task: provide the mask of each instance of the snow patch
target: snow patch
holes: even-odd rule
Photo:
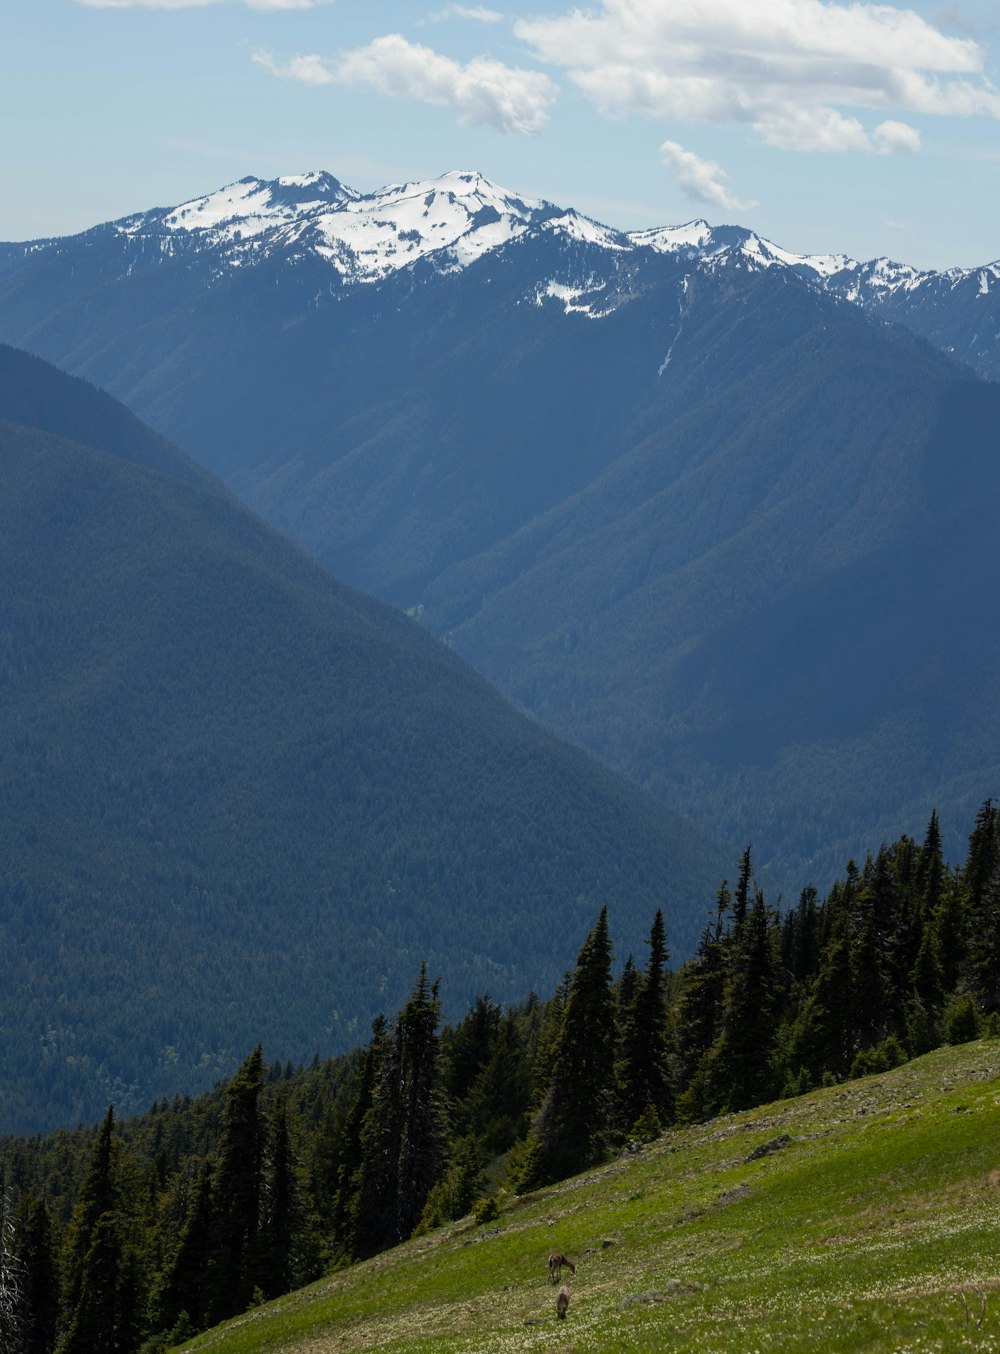
[[[606,289],[606,282],[597,283],[591,278],[586,286],[576,287],[550,280],[536,289],[535,296],[535,305],[542,306],[547,299],[554,299],[562,303],[565,314],[580,313],[592,319],[604,318],[612,312],[614,306],[596,310],[592,302],[581,303],[581,298],[595,297]]]

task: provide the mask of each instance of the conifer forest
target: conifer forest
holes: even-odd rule
[[[662,913],[655,913],[642,955],[615,956],[611,919],[602,908],[557,991],[504,1009],[485,993],[453,1024],[443,1027],[440,985],[423,966],[401,1011],[375,1019],[368,1044],[347,1056],[302,1067],[269,1063],[258,1045],[231,1079],[198,1099],[160,1100],[141,1116],[119,1121],[111,1105],[99,1126],[0,1141],[0,1349],[5,1354],[153,1354],[248,1308],[471,1212],[481,1223],[497,1216],[502,1200],[578,1173],[658,1136],[661,1130],[894,1067],[934,1048],[1000,1032],[1000,807],[986,800],[974,821],[963,863],[947,864],[935,813],[921,842],[906,835],[848,866],[823,899],[808,887],[791,906],[764,896],[747,846],[732,879],[720,885],[692,959],[672,969]]]

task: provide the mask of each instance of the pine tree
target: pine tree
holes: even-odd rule
[[[910,979],[914,994],[926,1012],[932,1016],[940,1010],[944,994],[944,984],[938,944],[937,931],[933,919],[928,919],[923,928],[920,946]]]
[[[741,1109],[763,1102],[774,1090],[775,1073],[771,1063],[777,1025],[778,997],[782,987],[778,965],[780,958],[780,932],[759,888],[742,926],[735,932],[727,961],[726,983],[717,1039],[706,1062],[707,1094],[714,1109]]]
[[[851,945],[847,933],[847,918],[842,914],[838,929],[823,949],[819,970],[809,995],[792,1027],[788,1057],[789,1071],[799,1075],[804,1068],[810,1083],[816,1084],[826,1072],[841,1078],[848,1073],[853,1059],[856,1042],[852,1013]]]
[[[186,1316],[192,1330],[201,1330],[206,1323],[208,1292],[208,1270],[211,1253],[211,1236],[214,1220],[212,1201],[212,1162],[204,1161],[201,1167],[182,1229],[178,1248],[166,1271],[155,1305],[155,1325],[158,1330],[169,1332]]]
[[[664,968],[669,957],[662,911],[657,910],[648,940],[649,955],[645,971],[636,977],[631,1000],[623,1021],[621,1085],[618,1114],[621,1125],[627,1131],[651,1111],[662,1127],[674,1118],[673,1085],[668,1061],[667,1020],[664,985]]]
[[[532,1073],[526,1041],[519,1020],[512,1014],[507,1014],[495,1035],[489,1059],[480,1069],[464,1100],[462,1119],[467,1132],[475,1135],[489,1155],[494,1156],[504,1152],[526,1132],[532,1097]]]
[[[410,999],[397,1017],[392,1036],[378,1061],[371,1102],[362,1131],[362,1155],[354,1213],[354,1252],[359,1256],[366,1257],[408,1238],[419,1221],[429,1192],[443,1170],[446,1137],[437,1030],[440,1018],[438,984],[429,984],[424,964]]]
[[[880,1043],[894,1027],[894,1003],[892,999],[888,954],[882,898],[887,879],[878,861],[868,861],[858,899],[857,925],[850,942],[850,1025],[852,1029],[851,1045],[855,1049],[868,1048]]]
[[[359,1201],[364,1160],[364,1137],[382,1064],[388,1052],[387,1022],[381,1013],[372,1022],[372,1037],[355,1071],[347,1111],[341,1115],[335,1109],[327,1119],[321,1144],[322,1161],[314,1164],[314,1195],[323,1198],[322,1180],[317,1178],[317,1170],[322,1169],[331,1183],[331,1205],[325,1214],[333,1251],[340,1260],[356,1255]]]
[[[399,1240],[408,1237],[419,1220],[428,1194],[443,1169],[446,1136],[444,1103],[441,1085],[438,1031],[441,1009],[438,983],[428,984],[426,966],[422,965],[420,975],[411,997],[397,1021],[400,1077],[399,1093],[404,1115],[400,1146],[396,1223]]]
[[[786,915],[782,930],[782,963],[790,984],[802,986],[814,977],[818,967],[820,947],[819,940],[819,919],[816,890],[810,886],[801,891],[797,907]]]
[[[536,1124],[538,1151],[535,1167],[539,1182],[564,1178],[601,1160],[607,1151],[612,1121],[614,1074],[614,1002],[611,986],[611,949],[605,907],[578,955],[554,1056],[549,1085]]]
[[[51,1220],[44,1201],[35,1197],[21,1199],[19,1210],[23,1280],[22,1334],[23,1354],[50,1354],[55,1347],[59,1308],[60,1290]]]
[[[728,943],[726,920],[731,900],[727,882],[723,881],[717,893],[715,915],[702,932],[695,958],[682,969],[680,989],[675,1006],[674,1024],[681,1093],[677,1101],[677,1112],[682,1119],[694,1122],[712,1113],[705,1078],[706,1060],[717,1038],[725,988]]]
[[[114,1107],[109,1107],[99,1131],[85,1178],[74,1210],[67,1241],[64,1269],[64,1300],[67,1325],[71,1322],[81,1299],[87,1260],[95,1238],[99,1220],[113,1217],[117,1200],[113,1176],[114,1136]]]
[[[969,850],[961,879],[967,907],[967,936],[966,971],[970,988],[980,1006],[987,1012],[1000,1011],[1000,810],[988,799],[979,811],[969,843]]]
[[[266,1174],[263,1209],[261,1286],[266,1297],[278,1296],[318,1276],[318,1253],[313,1242],[313,1223],[300,1182],[298,1165],[292,1147],[286,1096],[281,1096],[275,1109],[271,1129],[268,1169]]]
[[[258,1284],[259,1240],[264,1137],[260,1103],[264,1074],[262,1047],[256,1046],[227,1087],[221,1144],[212,1193],[211,1249],[207,1277],[206,1319],[212,1325],[246,1309]]]
[[[68,1328],[59,1346],[59,1354],[119,1354],[126,1348],[135,1348],[119,1343],[119,1301],[123,1288],[123,1257],[119,1233],[113,1213],[105,1213],[98,1217],[90,1235],[90,1244],[85,1256],[81,1272],[79,1296],[73,1310]]]
[[[753,878],[752,855],[752,846],[748,843],[741,856],[738,878],[732,901],[732,915],[734,935],[738,935],[746,919],[750,904],[751,883]]]

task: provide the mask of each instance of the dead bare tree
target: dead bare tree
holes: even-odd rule
[[[17,1253],[12,1193],[7,1188],[5,1172],[0,1166],[0,1351],[14,1351],[21,1347],[22,1322],[23,1278],[21,1263]]]

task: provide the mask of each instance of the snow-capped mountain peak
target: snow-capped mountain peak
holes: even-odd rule
[[[434,178],[391,185],[362,194],[323,170],[265,180],[250,176],[173,208],[138,214],[113,223],[112,229],[132,237],[159,237],[161,250],[213,250],[219,273],[275,255],[318,256],[348,285],[375,283],[422,261],[439,273],[460,272],[481,257],[528,236],[591,249],[608,256],[669,255],[711,270],[733,266],[755,270],[790,269],[806,282],[859,304],[882,306],[894,298],[931,286],[988,295],[1000,276],[995,266],[933,274],[883,258],[861,263],[845,254],[796,254],[748,229],[697,219],[678,225],[623,232],[545,200],[512,192],[473,170],[455,170]],[[593,261],[583,261],[581,276],[554,276],[557,288],[591,286]]]
[[[266,181],[250,176],[202,197],[186,202],[160,216],[159,225],[167,232],[208,232],[215,242],[258,235],[277,226],[286,225],[318,211],[340,207],[356,199],[357,193],[326,172],[314,172],[303,175],[282,177],[272,181]]]

